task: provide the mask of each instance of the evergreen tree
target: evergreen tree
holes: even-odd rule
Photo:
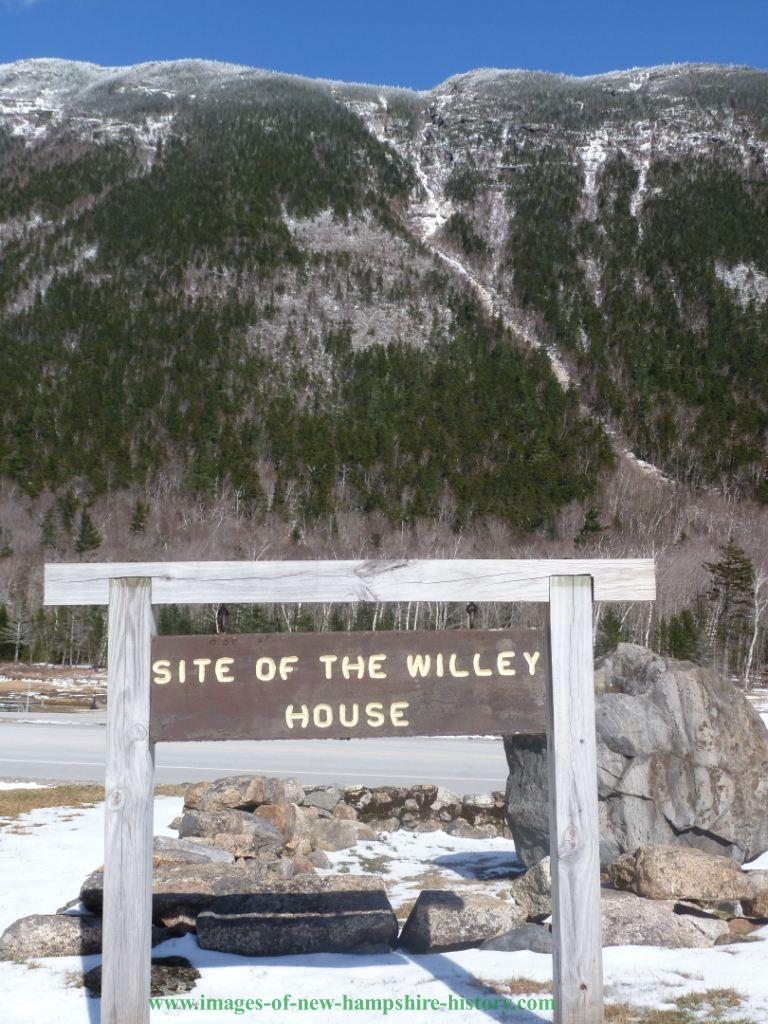
[[[0,631],[0,643],[16,663],[19,661],[24,650],[31,648],[34,638],[33,628],[25,609],[23,606],[18,612],[7,615],[5,624]]]
[[[147,504],[140,500],[136,500],[130,525],[130,532],[135,535],[145,532],[148,521],[149,511]]]
[[[62,528],[67,534],[71,534],[74,528],[75,518],[78,505],[78,501],[71,489],[68,488],[64,494],[59,496],[56,502],[56,505]]]
[[[696,617],[690,610],[686,609],[678,613],[673,614],[668,618],[662,618],[656,628],[653,646],[658,653],[670,656],[677,659],[695,662],[700,659],[700,627]]]
[[[82,510],[79,529],[75,544],[75,549],[78,554],[83,554],[96,549],[101,545],[103,538],[93,523],[87,508]]]
[[[7,630],[9,623],[9,617],[7,609],[4,605],[0,605],[0,660],[4,660],[12,656],[12,648],[7,638]]]
[[[669,622],[668,645],[670,655],[677,659],[695,662],[699,659],[699,632],[698,625],[694,616],[690,610],[686,609],[679,613],[671,616]]]
[[[626,642],[629,638],[624,630],[621,619],[613,608],[608,608],[604,615],[602,615],[598,625],[595,644],[595,656],[601,656],[614,650],[619,643]]]
[[[741,547],[736,545],[732,536],[726,545],[720,547],[720,560],[704,564],[712,576],[710,598],[716,604],[717,626],[717,642],[722,653],[722,669],[726,674],[738,663],[746,633],[754,586],[754,572],[752,562]]]
[[[158,632],[162,635],[191,635],[197,631],[193,624],[190,610],[187,606],[171,605],[163,605],[160,609],[158,623]]]
[[[57,533],[53,508],[49,508],[43,517],[41,524],[41,545],[45,548],[57,549]]]
[[[599,509],[593,506],[588,509],[585,515],[584,521],[579,533],[574,539],[574,543],[579,546],[585,545],[594,539],[607,528],[601,524],[600,519]]]

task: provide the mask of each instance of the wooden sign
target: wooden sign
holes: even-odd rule
[[[380,632],[156,637],[152,642],[151,703],[151,740],[355,738],[406,735],[493,735],[546,729],[545,689],[548,667],[543,631],[518,629],[503,631],[456,630],[432,632]]]

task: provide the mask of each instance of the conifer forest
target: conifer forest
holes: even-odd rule
[[[630,640],[760,685],[768,650],[768,72],[691,64],[578,79],[530,72],[479,71],[453,77],[428,93],[309,80],[190,60],[109,70],[62,61],[31,61],[0,67],[0,659],[104,664],[105,619],[99,610],[42,608],[42,565],[46,560],[475,557],[655,557],[659,601],[596,609],[596,652]],[[238,631],[446,628],[467,624],[463,606],[403,605],[230,607],[230,623]],[[217,608],[165,607],[159,626],[168,633],[214,632]],[[535,606],[481,607],[479,626],[539,622]]]

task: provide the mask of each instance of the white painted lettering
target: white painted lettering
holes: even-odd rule
[[[342,660],[342,673],[344,678],[348,680],[352,672],[356,673],[358,679],[362,679],[365,673],[365,660],[361,655],[353,659],[345,655]]]
[[[391,704],[390,709],[390,718],[393,726],[398,727],[407,727],[410,722],[402,717],[409,706],[409,702],[403,701],[396,701]]]
[[[154,683],[161,685],[167,684],[171,680],[172,676],[170,669],[170,661],[166,660],[159,660],[153,663],[152,670],[154,674]]]
[[[207,666],[211,664],[211,658],[199,658],[197,659],[193,659],[193,665],[196,665],[198,669],[198,680],[201,684],[205,682],[206,670]]]
[[[457,668],[457,656],[455,653],[450,655],[449,664],[449,670],[451,675],[455,678],[463,678],[468,676],[469,674],[468,670]]]
[[[294,667],[298,660],[298,656],[285,656],[280,659],[279,670],[280,678],[284,681],[287,679],[288,675],[294,671]]]
[[[384,724],[385,718],[383,711],[383,705],[379,702],[371,702],[366,705],[365,711],[367,718],[367,723],[370,727],[377,728]]]
[[[333,723],[333,710],[330,704],[323,703],[315,706],[313,710],[313,721],[315,726],[319,728],[327,728]]]
[[[352,714],[350,715],[351,720],[347,720],[347,706],[342,702],[339,707],[339,716],[341,725],[347,728],[353,728],[358,725],[359,715],[359,707],[357,703],[351,705]]]
[[[332,669],[333,663],[337,661],[338,659],[336,655],[321,655],[318,660],[324,664],[326,681],[332,679]]]
[[[424,677],[429,674],[431,662],[431,655],[407,655],[406,660],[408,671],[411,677],[415,679],[417,675]]]
[[[369,657],[368,666],[368,670],[370,678],[375,679],[383,679],[387,678],[387,673],[382,668],[380,663],[387,659],[385,654],[376,654]]]
[[[274,659],[267,657],[260,657],[255,664],[255,672],[257,680],[264,682],[268,682],[274,679],[277,669]]]
[[[286,706],[285,715],[286,726],[290,729],[294,729],[294,721],[299,721],[302,728],[306,728],[309,721],[309,714],[307,704],[301,704],[301,711],[294,711],[294,705],[290,704]]]
[[[515,656],[515,651],[500,651],[497,656],[497,670],[499,675],[504,676],[513,676],[516,674],[516,670],[511,666],[511,661]]]
[[[492,670],[487,668],[484,669],[480,667],[481,653],[475,653],[473,657],[473,666],[474,672],[477,677],[486,677],[492,675]]]
[[[216,660],[214,669],[217,681],[224,683],[230,683],[235,681],[230,671],[230,666],[234,663],[234,659],[230,657],[221,657]]]
[[[530,675],[534,675],[535,673],[536,664],[540,656],[540,652],[537,651],[532,654],[528,652],[524,652],[524,657],[528,665]]]

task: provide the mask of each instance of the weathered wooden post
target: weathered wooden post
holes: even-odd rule
[[[603,1012],[599,837],[592,627],[592,576],[553,576],[550,580],[549,622],[550,682],[548,689],[548,760],[554,959],[555,1024],[602,1024]]]
[[[106,768],[105,773],[105,848],[103,902],[103,958],[101,1024],[149,1024],[151,945],[154,744],[150,740],[150,695],[151,639],[155,632],[150,579],[110,579]]]

